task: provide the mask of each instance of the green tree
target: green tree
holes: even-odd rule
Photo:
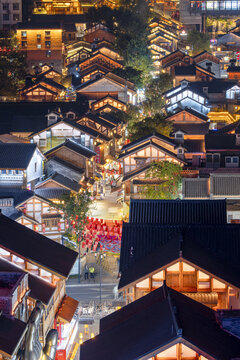
[[[179,195],[180,188],[181,182],[181,166],[176,163],[168,161],[161,161],[159,162],[155,162],[151,163],[150,167],[146,174],[145,178],[151,180],[152,184],[151,183],[144,186],[143,190],[143,194],[145,198],[150,199],[176,199]]]
[[[26,72],[27,67],[26,62],[26,57],[24,52],[18,50],[18,45],[17,40],[15,36],[12,32],[6,33],[0,33],[0,96],[16,96],[19,90],[24,84],[25,78],[27,73]]]
[[[189,32],[187,39],[187,43],[192,49],[192,51],[193,55],[194,55],[205,50],[208,51],[210,51],[210,38],[208,34],[207,33],[203,33],[196,30],[193,30]]]
[[[128,124],[128,138],[132,141],[136,140],[142,137],[150,134],[154,132],[156,132],[165,136],[169,137],[170,133],[172,130],[172,124],[170,121],[166,120],[164,115],[159,113],[160,114],[156,114],[152,117],[147,117],[142,120],[134,121],[136,122],[130,121]]]
[[[172,88],[173,85],[172,78],[169,74],[165,73],[161,73],[158,77],[154,78],[151,79],[148,83],[145,88],[145,96],[146,100],[143,102],[142,106],[142,110],[145,115],[147,115],[151,116],[162,111],[162,110],[165,105],[165,101],[163,96],[164,92]]]
[[[148,22],[150,15],[148,3],[144,0],[134,0],[130,3],[128,2],[120,4],[120,7],[113,9],[104,6],[97,8],[90,8],[86,16],[89,23],[102,23],[109,27],[115,36],[115,48],[124,59],[124,69],[126,69],[129,74],[131,68],[136,71],[142,73],[138,80],[141,79],[140,86],[142,86],[146,81],[152,68],[152,61],[150,52],[148,48],[148,35],[149,33]]]
[[[84,234],[83,234],[86,223],[86,220],[90,210],[90,206],[92,203],[91,197],[91,193],[87,191],[82,192],[75,194],[65,194],[62,198],[62,202],[59,204],[55,204],[53,205],[63,212],[66,226],[66,231],[65,235],[69,238],[68,239],[78,244],[79,258],[79,283],[80,281],[80,265],[81,249],[81,245],[84,240]]]

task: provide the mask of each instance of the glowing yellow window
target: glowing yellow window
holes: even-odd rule
[[[156,357],[157,360],[159,360],[167,358],[175,358],[177,355],[177,346],[175,345],[159,353]]]
[[[145,279],[136,284],[136,287],[138,288],[142,288],[146,289],[144,288],[149,288],[150,283],[149,282],[149,278]]]
[[[186,263],[183,262],[183,271],[190,272],[194,272],[195,270],[195,268]]]
[[[223,283],[215,279],[213,279],[213,288],[216,289],[225,289],[226,287],[227,286]]]
[[[169,272],[174,271],[178,272],[179,270],[179,263],[177,263],[167,268],[167,271],[171,271]]]

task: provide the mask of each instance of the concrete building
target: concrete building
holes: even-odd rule
[[[22,21],[22,1],[20,0],[0,0],[0,29],[8,29],[12,27],[17,24],[17,23]]]

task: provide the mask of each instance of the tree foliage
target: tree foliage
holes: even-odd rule
[[[148,4],[145,0],[134,0],[130,2],[121,1],[120,7],[113,9],[104,6],[97,8],[90,8],[87,14],[87,21],[91,23],[104,23],[112,31],[116,38],[115,44],[115,48],[124,59],[124,68],[128,68],[128,74],[131,68],[142,73],[139,79],[141,87],[148,77],[152,67],[152,61],[150,52],[148,48],[148,35],[149,33],[148,22],[150,15]]]
[[[152,117],[145,117],[144,119],[136,121],[135,122],[131,121],[128,124],[128,137],[130,141],[133,141],[138,139],[142,137],[143,136],[148,135],[154,132],[156,132],[168,137],[169,137],[170,133],[172,130],[172,124],[170,121],[166,120],[164,115],[162,114],[156,114]]]
[[[176,163],[168,161],[162,161],[156,162],[151,163],[150,167],[146,174],[145,178],[157,181],[154,183],[145,185],[143,189],[143,194],[145,198],[150,199],[176,199],[179,195],[180,188],[181,182],[181,166]]]
[[[63,212],[66,225],[66,231],[65,235],[72,241],[76,243],[82,242],[84,240],[82,235],[86,224],[86,219],[88,214],[90,210],[90,206],[92,202],[90,195],[92,195],[87,191],[82,193],[72,194],[65,194],[62,198],[62,202],[59,204],[55,204],[53,205]]]
[[[148,83],[145,88],[145,98],[146,98],[142,105],[142,110],[145,115],[151,116],[160,112],[161,112],[165,104],[165,101],[163,96],[164,92],[172,88],[173,84],[172,82],[172,78],[169,74],[165,73],[161,73],[158,77],[154,78],[151,79]]]
[[[18,50],[17,44],[17,40],[13,33],[9,32],[10,33],[1,33],[0,36],[0,95],[5,96],[15,96],[20,88],[24,83],[26,75],[26,68],[27,70],[25,53]]]
[[[196,30],[193,30],[189,32],[187,39],[187,43],[191,48],[192,46],[192,51],[193,55],[194,55],[205,50],[208,51],[210,51],[210,38],[208,34],[207,33],[203,33]]]

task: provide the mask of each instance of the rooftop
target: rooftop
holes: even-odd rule
[[[0,143],[0,168],[3,169],[27,169],[27,168],[34,153],[37,148],[37,144],[19,143]]]
[[[189,225],[226,224],[226,204],[225,200],[183,200],[135,200],[131,199],[130,205],[129,222],[132,223],[140,223],[166,225]]]
[[[180,342],[193,349],[202,355],[221,360],[228,360],[239,357],[240,353],[240,340],[224,331],[219,325],[216,320],[215,311],[207,307],[164,285],[160,288],[148,294],[128,305],[104,318],[100,322],[100,334],[83,344],[80,351],[81,360],[86,360],[90,358],[93,360],[103,360],[109,358],[117,360],[136,360],[142,358],[150,358],[176,343]]]
[[[60,277],[67,278],[72,268],[77,257],[77,253],[34,231],[33,231],[1,214],[0,217],[0,247],[1,247],[17,255],[26,259],[30,262],[43,268],[44,268]]]

